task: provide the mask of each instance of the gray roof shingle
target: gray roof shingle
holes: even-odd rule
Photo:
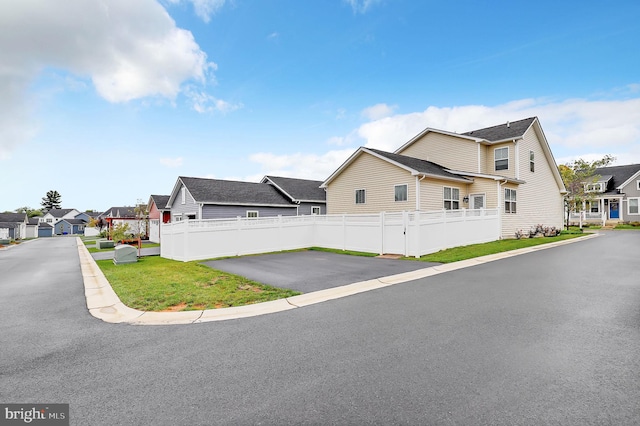
[[[187,177],[180,177],[189,192],[194,198],[196,202],[219,204],[258,205],[269,205],[288,206],[295,207],[273,186],[268,184],[237,181]]]
[[[305,201],[326,202],[326,192],[321,187],[322,181],[311,180],[272,176],[266,176],[271,182],[281,189],[293,199],[290,201]]]
[[[47,213],[52,215],[52,216],[56,218],[60,218],[72,211],[76,209],[52,209],[47,212]]]
[[[485,128],[471,131],[470,132],[462,133],[462,135],[484,139],[491,142],[520,137],[523,136],[526,131],[537,117],[531,117],[525,119]]]
[[[156,207],[160,210],[166,210],[171,208],[167,206],[168,200],[169,202],[170,195],[151,195],[150,197],[156,205]]]
[[[28,216],[24,213],[0,213],[0,222],[21,222],[19,223],[25,222],[25,218]]]
[[[370,148],[365,148],[368,150],[378,154],[388,159],[396,162],[417,171],[417,172],[437,176],[441,176],[447,178],[459,180],[467,180],[469,179],[448,172],[444,167],[432,162],[407,156],[387,152]]]
[[[608,176],[612,177],[608,181],[607,189],[605,194],[612,194],[617,193],[616,188],[623,184],[635,174],[640,171],[640,164],[632,164],[630,165],[614,166],[602,167],[595,170],[596,174],[600,176],[600,181],[605,181],[604,177]]]

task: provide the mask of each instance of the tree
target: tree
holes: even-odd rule
[[[110,237],[114,243],[119,243],[126,239],[130,233],[129,229],[129,225],[126,223],[119,223],[111,227],[110,232]]]
[[[582,159],[578,159],[572,162],[561,165],[558,167],[567,192],[565,196],[566,216],[566,225],[568,229],[569,212],[582,210],[584,202],[594,200],[593,194],[586,191],[585,184],[598,182],[599,177],[596,172],[597,168],[606,166],[615,161],[615,157],[607,154],[601,159],[589,162]]]
[[[16,213],[25,213],[30,218],[38,216],[43,216],[43,215],[42,211],[37,209],[33,209],[27,206],[23,207],[21,207],[15,210]]]
[[[42,199],[41,205],[42,205],[44,211],[48,211],[52,209],[57,209],[61,208],[61,196],[58,192],[54,190],[49,190],[46,194]]]

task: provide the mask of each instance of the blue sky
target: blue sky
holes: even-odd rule
[[[37,208],[48,189],[61,192],[63,207],[100,210],[147,200],[150,194],[169,194],[179,175],[255,181],[267,174],[324,180],[360,145],[393,151],[426,127],[462,132],[538,115],[557,162],[616,155],[618,164],[640,163],[640,3],[636,1],[551,1],[523,2],[368,0],[225,0],[70,0],[63,2],[32,0],[0,4],[0,212],[26,206]]]

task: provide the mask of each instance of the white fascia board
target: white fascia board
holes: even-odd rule
[[[447,171],[453,174],[464,176],[483,178],[490,179],[496,181],[506,181],[509,183],[521,184],[525,184],[526,181],[521,180],[498,175],[494,175],[478,173],[468,172],[453,170],[447,170]]]
[[[262,183],[269,183],[277,189],[287,197],[293,202],[300,201],[298,200],[297,200],[282,188],[275,183],[275,182],[268,178],[268,176],[265,176],[261,182]]]
[[[182,181],[181,177],[179,176],[170,195],[169,199],[167,203],[167,206],[171,206],[177,195],[177,192],[180,187],[181,184],[185,184]]]
[[[537,134],[547,161],[552,171],[552,173],[560,190],[560,194],[565,194],[569,191],[567,191],[559,171],[557,163],[550,148],[550,146],[542,128],[538,118],[536,117],[532,123],[527,131],[533,127]]]
[[[438,175],[433,174],[418,172],[414,173],[411,174],[414,176],[422,176],[428,178],[458,182],[465,183],[473,183],[473,179],[468,179],[463,177],[457,178]]]
[[[400,147],[393,153],[399,154],[408,147],[428,133],[433,132],[469,140],[477,142],[489,142],[483,139],[465,135],[458,134],[458,133],[441,130],[432,128],[426,128]]]
[[[262,207],[268,207],[289,208],[297,208],[297,205],[285,204],[272,204],[250,203],[244,203],[222,202],[209,201],[205,201],[201,203],[202,206],[207,205],[214,205],[235,206],[239,206]]]
[[[640,169],[626,181],[616,188],[616,189],[621,190],[627,185],[631,183],[634,180],[639,178],[640,176]]]

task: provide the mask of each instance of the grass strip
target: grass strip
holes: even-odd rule
[[[476,244],[458,247],[442,250],[438,252],[422,256],[418,259],[408,257],[403,259],[410,259],[429,262],[449,263],[502,252],[546,244],[550,243],[579,237],[585,235],[581,233],[564,233],[558,236],[552,237],[517,239],[509,239],[499,240],[487,243]]]
[[[137,263],[116,265],[110,260],[96,261],[105,276],[122,302],[132,308],[147,311],[185,311],[240,306],[286,298],[300,294],[296,291],[268,286],[239,276],[212,269],[197,262],[181,262],[154,256],[141,258]]]

